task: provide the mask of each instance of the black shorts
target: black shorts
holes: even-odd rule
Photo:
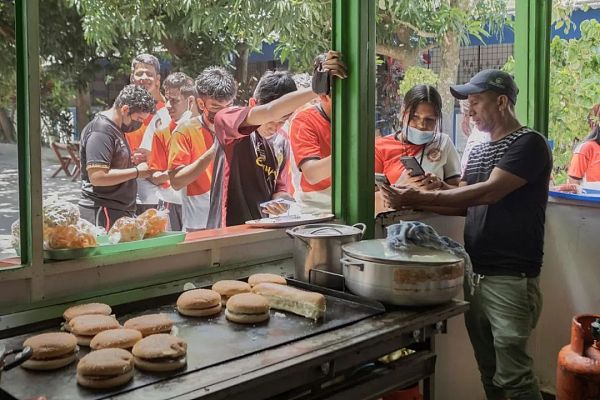
[[[107,232],[112,226],[116,220],[122,217],[135,217],[135,212],[133,211],[111,209],[111,208],[99,206],[95,207],[85,207],[80,205],[79,207],[81,219],[84,219],[97,226],[105,228]]]

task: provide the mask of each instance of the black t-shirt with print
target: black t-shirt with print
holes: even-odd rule
[[[520,177],[527,181],[525,185],[507,195],[495,204],[468,207],[465,229],[465,247],[472,260],[474,272],[485,275],[526,275],[532,277],[539,275],[543,256],[545,213],[547,203],[549,182],[552,166],[552,158],[550,150],[544,137],[531,129],[524,127],[497,141],[479,144],[472,150],[462,180],[469,185],[486,181],[495,167]]]
[[[99,113],[86,126],[82,132],[80,145],[81,149],[80,153],[82,169],[81,173],[82,181],[82,190],[79,205],[85,207],[96,207],[100,206],[123,211],[134,211],[136,206],[137,183],[135,179],[129,180],[120,184],[109,186],[94,186],[90,183],[87,168],[92,167],[100,167],[110,169],[119,169],[132,168],[131,153],[126,139],[118,127],[107,117]]]
[[[241,126],[250,109],[246,107],[232,107],[219,111],[215,117],[215,136],[219,143],[219,147],[213,165],[213,178],[211,188],[211,203],[207,225],[209,229],[243,224],[247,221],[264,217],[261,212],[260,204],[270,200],[274,193],[287,190],[287,176],[286,172],[288,155],[285,149],[290,149],[285,139],[285,146],[280,146],[276,141],[263,138],[256,130],[258,126]]]

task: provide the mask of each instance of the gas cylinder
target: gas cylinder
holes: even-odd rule
[[[587,400],[600,399],[600,315],[580,315],[573,318],[571,326],[571,339],[570,344],[562,348],[558,355],[556,387],[556,400]]]

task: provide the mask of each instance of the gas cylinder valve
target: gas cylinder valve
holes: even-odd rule
[[[598,318],[592,323],[591,324],[591,330],[592,336],[594,340],[594,346],[598,348],[600,348],[600,318]]]

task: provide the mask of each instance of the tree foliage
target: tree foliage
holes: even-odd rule
[[[233,57],[249,51],[260,51],[264,43],[276,43],[276,56],[294,71],[309,71],[315,55],[327,49],[331,39],[331,0],[169,0],[45,0],[40,3],[40,50],[42,70],[42,95],[49,97],[42,101],[43,113],[58,119],[57,109],[66,107],[78,91],[85,90],[93,80],[94,73],[107,64],[111,70],[102,72],[109,78],[120,73],[126,74],[130,59],[137,53],[149,52],[171,62],[173,67],[194,76],[207,65],[230,63]],[[404,57],[406,66],[416,63],[418,53],[438,43],[448,31],[456,32],[461,43],[467,43],[470,34],[480,38],[491,32],[498,32],[506,19],[506,0],[468,0],[472,6],[469,10],[452,6],[451,0],[379,0],[378,5],[378,49],[380,53],[393,48],[393,55]],[[4,37],[8,31],[11,41],[0,40],[0,54],[9,56],[8,63],[0,63],[0,107],[14,102],[14,2],[0,2],[0,35]]]
[[[432,70],[420,67],[414,66],[407,69],[403,80],[399,87],[399,94],[403,96],[409,90],[416,85],[423,84],[434,86],[437,86],[439,79],[438,75],[433,72]]]
[[[596,20],[587,20],[580,24],[581,35],[579,39],[566,40],[554,36],[550,46],[550,76],[549,99],[549,139],[554,140],[554,178],[556,183],[565,183],[567,176],[567,171],[572,155],[574,147],[588,135],[590,130],[587,120],[592,106],[600,101],[600,43],[600,23]],[[514,59],[510,59],[504,69],[510,72],[514,70]]]

